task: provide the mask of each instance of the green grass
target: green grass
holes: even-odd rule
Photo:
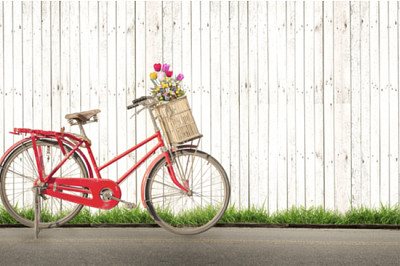
[[[343,224],[385,224],[400,225],[400,206],[391,207],[383,206],[377,209],[371,209],[363,207],[357,208],[352,208],[344,214],[330,210],[325,210],[321,207],[314,207],[307,209],[300,207],[278,212],[271,214],[265,210],[256,208],[238,210],[233,206],[228,208],[219,222],[226,223],[268,223],[285,224],[289,223],[294,224],[334,224],[338,225]],[[85,207],[69,224],[92,223],[100,224],[103,223],[155,223],[144,208],[138,208],[130,210],[124,208],[116,208],[107,211],[103,210],[91,212]],[[175,224],[201,224],[213,217],[215,210],[209,209],[197,210],[175,217],[169,212],[165,212],[161,215],[163,219],[167,220]],[[0,207],[0,224],[15,224],[17,223],[7,212],[4,207]],[[44,211],[42,217],[43,221],[53,220],[57,217],[52,217],[49,212]],[[33,210],[24,210],[24,216],[33,218]]]

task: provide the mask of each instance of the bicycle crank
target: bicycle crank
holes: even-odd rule
[[[108,188],[105,188],[100,192],[100,196],[103,201],[107,202],[113,199],[114,200],[124,203],[126,208],[128,209],[132,209],[137,207],[137,204],[125,201],[121,199],[114,197],[112,193],[112,190]]]

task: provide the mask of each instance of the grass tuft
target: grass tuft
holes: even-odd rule
[[[351,207],[351,209],[345,213],[341,213],[335,210],[326,210],[322,207],[311,207],[307,209],[303,207],[293,207],[288,210],[280,211],[271,214],[263,208],[238,209],[234,206],[228,207],[224,215],[219,222],[224,223],[252,223],[301,224],[379,224],[400,225],[400,206],[389,207],[382,205],[377,209],[373,209],[362,206],[358,208]],[[84,208],[69,224],[92,223],[100,224],[103,223],[155,223],[146,210],[142,208],[131,209],[121,208],[118,207],[110,210],[103,210],[95,211]],[[175,225],[184,224],[202,224],[210,219],[215,215],[216,211],[211,208],[204,208],[191,211],[178,216],[174,216],[168,211],[164,211],[160,215],[163,219]],[[19,223],[9,215],[5,208],[0,206],[0,224],[15,224]],[[45,221],[57,220],[58,215],[53,215],[45,209],[42,213],[42,220]],[[32,219],[34,214],[32,209],[24,209],[22,212],[25,217]]]

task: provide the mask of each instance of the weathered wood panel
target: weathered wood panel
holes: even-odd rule
[[[317,206],[344,211],[354,206],[396,205],[399,201],[399,33],[398,23],[400,4],[393,2],[181,2],[1,2],[0,8],[0,151],[4,152],[18,138],[6,133],[14,127],[29,127],[57,130],[64,125],[67,131],[76,131],[64,119],[65,114],[97,108],[102,110],[99,123],[86,125],[86,131],[92,140],[96,160],[102,164],[151,134],[153,128],[146,113],[130,119],[132,113],[125,108],[134,98],[149,94],[151,83],[148,79],[154,63],[169,63],[175,74],[184,73],[184,81],[195,118],[204,137],[201,148],[221,161],[231,181],[231,204],[240,208],[263,207],[271,212],[296,206]],[[152,145],[148,145],[102,172],[103,176],[116,180]],[[122,187],[124,199],[139,202],[141,180],[145,170],[143,165]]]

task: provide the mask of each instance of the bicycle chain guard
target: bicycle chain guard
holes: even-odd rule
[[[57,198],[83,205],[96,208],[105,209],[110,209],[116,206],[120,201],[113,199],[105,201],[101,196],[103,190],[109,190],[113,198],[121,199],[121,190],[117,183],[111,180],[105,179],[81,178],[51,178],[46,185],[47,187],[41,193]]]

